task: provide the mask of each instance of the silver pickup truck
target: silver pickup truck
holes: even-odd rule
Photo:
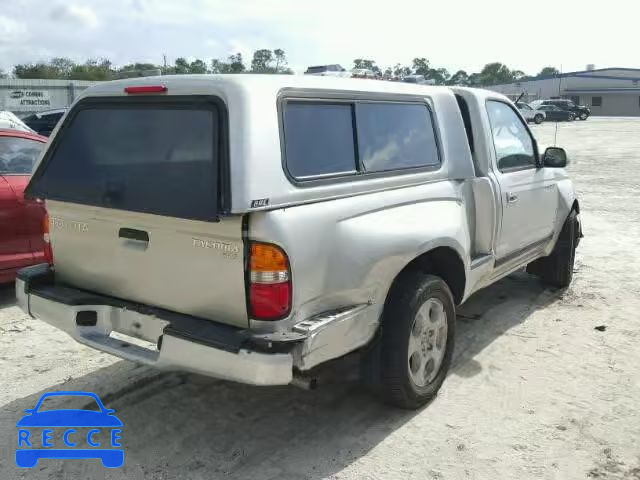
[[[405,408],[417,408],[436,394],[446,376],[454,346],[456,310],[472,293],[523,267],[554,287],[567,287],[571,281],[575,249],[581,235],[578,200],[565,170],[566,153],[558,147],[541,152],[525,121],[509,99],[490,91],[377,81],[307,76],[195,75],[131,79],[104,83],[86,90],[61,121],[35,170],[26,194],[45,199],[49,215],[45,235],[48,263],[21,270],[16,286],[18,302],[24,311],[64,331],[83,344],[136,362],[258,385],[311,384],[320,364],[358,350],[366,383],[387,402]]]

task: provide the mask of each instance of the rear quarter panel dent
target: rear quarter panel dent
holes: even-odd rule
[[[444,246],[454,249],[463,261],[468,272],[469,231],[465,209],[461,201],[461,183],[452,181],[444,181],[406,188],[264,212],[253,212],[249,224],[250,239],[273,242],[283,247],[290,259],[294,291],[292,312],[289,318],[281,322],[281,326],[286,326],[318,313],[338,307],[371,302],[380,308],[370,310],[379,315],[391,284],[400,271],[416,257],[434,248]]]

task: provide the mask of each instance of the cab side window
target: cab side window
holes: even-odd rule
[[[533,140],[528,130],[514,110],[505,103],[497,101],[487,101],[487,110],[491,126],[493,141],[495,149],[498,169],[502,171],[513,169],[532,168],[536,166],[534,145]]]

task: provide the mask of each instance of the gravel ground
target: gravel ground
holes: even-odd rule
[[[437,399],[418,413],[390,410],[370,399],[350,374],[329,376],[318,391],[308,392],[289,387],[255,388],[189,375],[159,372],[89,350],[42,322],[29,319],[16,307],[11,289],[0,290],[0,479],[25,478],[175,479],[179,478],[334,479],[414,478],[419,479],[640,479],[640,317],[640,257],[636,243],[640,237],[640,166],[638,151],[640,120],[592,118],[587,121],[558,125],[557,141],[571,153],[570,169],[580,195],[585,236],[578,251],[574,284],[563,294],[544,289],[533,277],[518,272],[474,296],[460,311],[455,364]],[[57,390],[94,390],[123,422],[124,467],[116,470],[102,468],[98,460],[42,460],[34,469],[18,470],[13,461],[17,435],[15,424],[25,408],[32,408],[42,393]],[[553,144],[554,124],[531,127],[542,143]],[[344,361],[340,372],[353,372],[353,359]]]

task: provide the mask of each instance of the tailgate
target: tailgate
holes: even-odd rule
[[[221,136],[224,113],[222,105],[213,101],[151,96],[140,99],[118,97],[80,102],[70,113],[39,166],[29,186],[29,194],[46,198],[50,221],[50,234],[57,279],[72,286],[131,301],[243,327],[248,325],[246,306],[241,216],[220,216],[221,191],[225,183],[220,173],[224,158]]]

